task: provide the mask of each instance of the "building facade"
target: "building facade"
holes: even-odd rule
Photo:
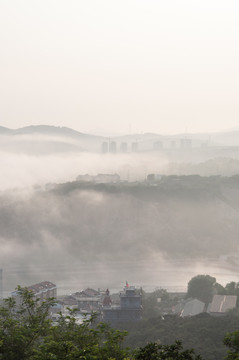
[[[139,321],[142,316],[142,295],[137,293],[135,286],[126,286],[123,291],[120,295],[120,306],[116,306],[112,305],[112,303],[108,301],[108,305],[103,306],[103,321],[113,323],[116,322],[122,322]]]
[[[33,294],[33,298],[36,299],[34,300],[39,299],[39,304],[40,304],[44,301],[50,298],[56,298],[57,296],[57,289],[56,285],[48,281],[44,281],[27,287],[27,290],[32,292]],[[21,300],[21,298],[18,291],[15,291],[12,293],[12,297],[14,297],[16,301],[17,305]]]

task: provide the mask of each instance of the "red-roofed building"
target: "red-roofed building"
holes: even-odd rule
[[[41,303],[45,300],[51,298],[56,298],[57,296],[57,289],[56,285],[48,281],[44,281],[27,287],[27,289],[33,293],[34,297],[34,299],[40,299],[39,303],[40,302]],[[15,297],[16,301],[18,302],[17,297],[18,299],[19,295],[18,291],[16,291],[12,293],[12,296]]]

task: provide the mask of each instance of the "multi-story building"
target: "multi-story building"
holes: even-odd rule
[[[80,292],[77,292],[73,294],[74,297],[77,301],[78,309],[81,310],[86,310],[90,312],[93,311],[98,311],[101,305],[102,301],[102,296],[100,292],[96,290],[88,288]]]
[[[142,295],[137,293],[135,287],[127,285],[122,293],[120,293],[120,306],[115,306],[109,301],[107,301],[107,305],[103,305],[103,320],[111,323],[118,322],[122,322],[137,321],[141,319],[142,313]]]
[[[132,152],[138,152],[138,142],[136,141],[134,142],[132,142],[131,147]]]
[[[112,153],[116,153],[117,151],[117,145],[115,141],[111,141],[109,145],[109,152]]]
[[[34,299],[39,299],[39,303],[41,303],[46,300],[50,298],[56,298],[57,296],[57,289],[56,285],[48,281],[44,281],[27,287],[27,290],[31,291],[33,294]],[[17,290],[13,292],[12,295],[15,299],[17,303],[20,302],[20,296],[18,291]]]
[[[102,143],[101,148],[101,152],[104,153],[108,153],[109,151],[109,146],[108,141],[107,143],[106,141]]]
[[[128,151],[128,146],[127,142],[122,142],[120,147],[120,151],[123,153],[127,153]]]

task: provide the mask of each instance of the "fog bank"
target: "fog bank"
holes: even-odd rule
[[[115,288],[126,281],[148,287],[160,286],[182,290],[192,276],[198,273],[209,273],[214,276],[222,283],[235,279],[238,267],[239,197],[239,183],[237,177],[226,179],[187,177],[175,182],[174,178],[169,177],[155,187],[143,184],[105,185],[83,184],[78,182],[68,183],[53,187],[50,191],[38,189],[27,192],[9,190],[1,193],[0,206],[0,263],[4,271],[4,290],[12,290],[17,284],[26,285],[47,279],[57,283],[61,289],[74,290],[87,286]]]

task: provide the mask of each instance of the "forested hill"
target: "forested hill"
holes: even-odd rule
[[[38,190],[23,195],[16,192],[2,192],[0,202],[0,228],[1,248],[0,261],[3,268],[13,266],[17,273],[12,281],[22,283],[22,275],[25,281],[29,277],[42,279],[41,272],[45,271],[53,281],[61,280],[66,282],[74,277],[68,270],[79,271],[86,261],[88,268],[81,278],[96,283],[102,282],[105,284],[114,283],[130,274],[131,278],[139,283],[148,281],[154,277],[157,282],[155,268],[150,268],[155,260],[160,268],[160,275],[168,263],[174,264],[176,260],[186,264],[203,259],[208,261],[223,259],[224,265],[236,270],[239,261],[237,257],[239,225],[239,176],[229,178],[189,176],[170,176],[164,178],[157,184],[135,183],[101,184],[74,182],[48,186],[48,190]],[[161,281],[167,284],[167,272]],[[104,275],[99,276],[99,271],[103,271]]]
[[[180,176],[176,175],[171,175],[169,176],[162,176],[158,181],[156,180],[151,183],[147,181],[131,182],[124,181],[116,183],[98,183],[82,181],[76,181],[59,184],[51,184],[51,189],[52,191],[63,195],[76,190],[92,190],[107,193],[116,193],[127,194],[143,198],[146,200],[175,197],[195,198],[203,194],[207,194],[210,198],[221,195],[225,189],[239,189],[239,175],[235,175],[230,177],[214,176],[204,177],[197,175],[184,175]]]
[[[98,242],[103,234],[109,253],[112,246],[122,249],[122,244],[130,242],[130,247],[137,246],[138,251],[154,251],[163,253],[170,257],[185,257],[185,255],[196,257],[217,257],[221,255],[237,251],[239,223],[239,175],[227,178],[219,177],[202,177],[196,176],[172,176],[164,177],[157,184],[139,183],[101,184],[75,182],[57,185],[51,193],[58,197],[70,196],[86,194],[95,205],[91,211],[87,205],[87,222],[91,221],[91,229],[94,233],[93,238]],[[107,233],[112,235],[108,238]]]

